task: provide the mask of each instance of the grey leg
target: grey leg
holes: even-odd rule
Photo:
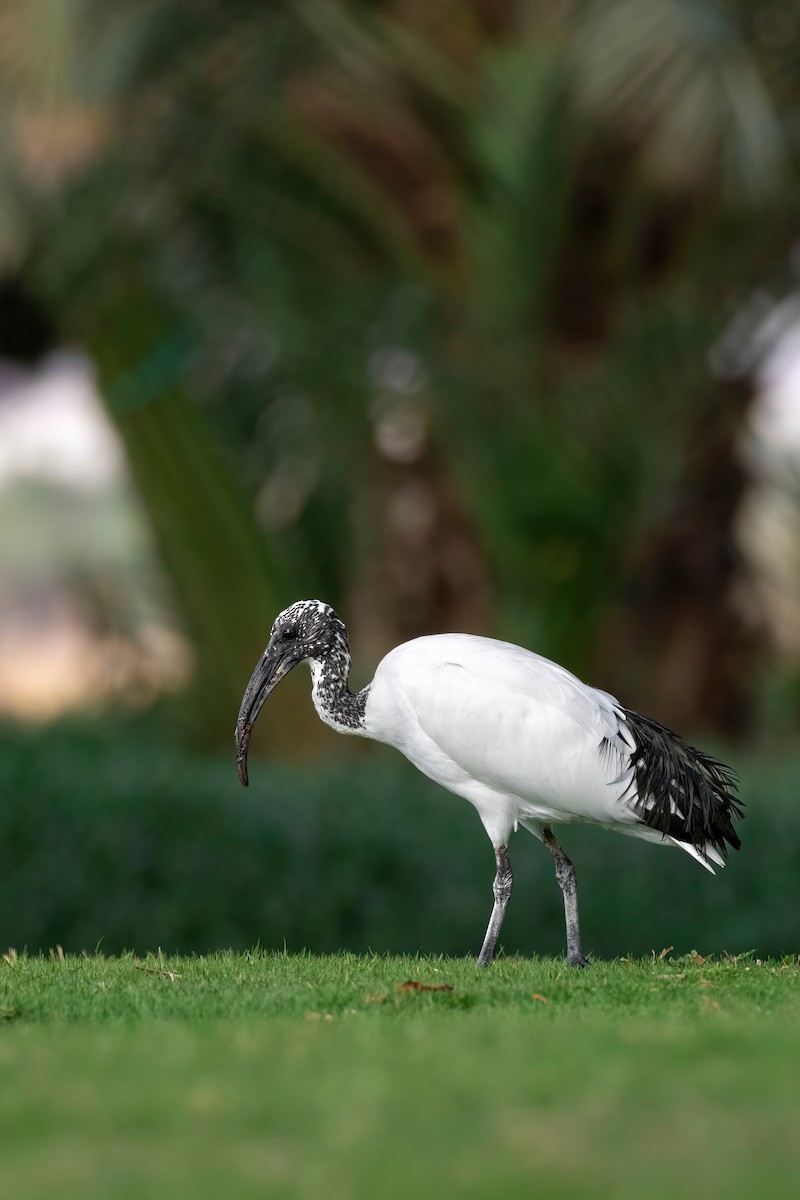
[[[497,869],[493,886],[494,904],[484,940],[477,962],[478,967],[484,967],[491,964],[512,889],[512,874],[507,846],[495,848]]]
[[[556,840],[550,827],[544,826],[542,830],[542,840],[554,859],[556,877],[563,894],[566,924],[567,946],[567,960],[571,966],[587,967],[589,962],[583,955],[581,948],[575,875],[574,866]]]

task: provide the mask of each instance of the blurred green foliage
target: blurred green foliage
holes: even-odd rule
[[[54,729],[44,738],[6,728],[0,730],[0,874],[0,945],[35,951],[60,944],[67,950],[200,952],[220,948],[272,948],[466,954],[477,951],[489,913],[494,866],[490,848],[473,809],[378,749],[365,760],[319,769],[252,763],[250,790],[240,789],[231,761],[193,758],[120,730]],[[682,853],[575,826],[563,830],[563,842],[577,865],[585,946],[597,955],[644,954],[674,945],[676,952],[796,954],[800,937],[800,813],[796,801],[800,771],[796,762],[760,759],[740,763],[748,806],[741,849],[715,879]],[[516,885],[502,939],[507,952],[561,954],[564,912],[549,858],[533,838],[519,833],[510,846]]]
[[[450,2],[429,6],[309,0],[264,4],[215,0],[85,0],[69,5],[13,0],[0,67],[10,140],[0,171],[0,203],[17,231],[4,252],[56,314],[61,333],[92,353],[198,656],[200,679],[193,701],[204,731],[227,737],[230,711],[273,611],[300,596],[318,594],[343,607],[374,652],[409,634],[453,627],[499,631],[592,675],[676,723],[736,729],[708,700],[737,682],[745,708],[763,649],[742,615],[745,569],[731,545],[744,482],[712,519],[746,419],[729,384],[708,379],[707,350],[746,294],[788,274],[788,251],[796,236],[798,20],[767,0],[749,6],[713,0],[571,0],[560,5]],[[688,641],[710,644],[720,629],[726,634],[708,657],[684,653],[671,695],[661,672]],[[685,609],[661,593],[675,559],[713,565],[679,575]],[[642,547],[659,546],[651,612],[642,603]],[[660,526],[684,504],[678,550],[658,540]],[[701,454],[703,419],[731,431]],[[623,630],[635,608],[647,635],[635,645]],[[700,486],[687,488],[686,463],[701,457]]]

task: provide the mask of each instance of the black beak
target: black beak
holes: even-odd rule
[[[248,747],[252,728],[266,700],[276,686],[301,660],[293,647],[269,644],[254,670],[244,694],[237,719],[235,734],[237,770],[242,786],[248,786],[247,759]]]

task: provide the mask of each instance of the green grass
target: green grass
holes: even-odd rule
[[[793,756],[740,762],[748,807],[741,854],[715,879],[680,854],[587,828],[563,831],[578,873],[584,944],[599,960],[585,973],[530,951],[554,952],[564,944],[563,906],[548,857],[524,834],[511,843],[516,885],[502,937],[509,955],[481,974],[471,958],[378,956],[365,950],[476,951],[488,917],[495,862],[472,808],[380,751],[364,760],[306,769],[259,762],[248,792],[238,786],[230,756],[201,759],[123,732],[57,729],[38,735],[0,727],[0,947],[17,946],[0,964],[0,1196],[36,1200],[56,1192],[61,1200],[203,1200],[221,1197],[369,1198],[534,1196],[550,1198],[795,1197],[800,1173],[800,1017],[797,913],[800,909],[800,764]],[[255,944],[363,953],[205,953]],[[69,952],[100,946],[109,956],[47,953],[59,941]],[[402,990],[408,979],[452,990]],[[159,946],[197,956],[145,955]],[[111,956],[127,945],[143,955]]]
[[[799,991],[798,960],[658,958],[595,964],[588,972],[571,971],[560,960],[508,958],[482,973],[467,959],[336,955],[331,957],[258,953],[187,958],[13,957],[0,963],[0,1142],[0,1193],[24,1200],[57,1191],[62,1200],[108,1197],[366,1197],[539,1195],[543,1197],[794,1196],[800,1163]],[[407,980],[453,989],[402,991]]]

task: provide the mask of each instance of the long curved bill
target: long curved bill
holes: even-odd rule
[[[248,786],[247,756],[251,732],[257,718],[266,700],[277,685],[300,661],[296,656],[270,644],[255,667],[242,699],[235,730],[236,758],[238,776],[243,786]]]

